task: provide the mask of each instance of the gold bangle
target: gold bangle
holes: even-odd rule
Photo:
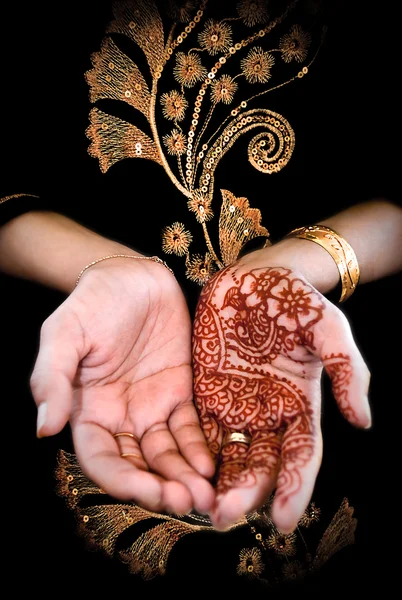
[[[350,297],[355,290],[358,284],[360,276],[360,271],[356,255],[352,248],[347,241],[332,228],[322,225],[313,225],[294,229],[285,237],[295,237],[312,241],[323,247],[333,258],[338,268],[341,280],[342,289],[339,303],[343,302]]]
[[[110,259],[117,258],[124,258],[144,260],[151,260],[158,263],[163,265],[165,267],[173,274],[172,270],[163,260],[156,256],[138,256],[122,254],[116,254],[114,255],[109,255],[105,256],[93,261],[84,267],[79,274],[75,284],[77,286],[81,277],[86,270],[100,262]]]

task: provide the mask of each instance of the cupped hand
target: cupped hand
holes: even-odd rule
[[[206,285],[200,296],[193,329],[194,393],[202,427],[217,467],[216,482],[217,500],[210,514],[215,528],[224,529],[250,511],[260,507],[275,489],[271,519],[284,534],[294,530],[311,497],[322,456],[322,442],[320,425],[321,379],[323,367],[331,379],[334,395],[341,411],[348,421],[358,427],[370,427],[370,411],[367,396],[370,375],[352,336],[349,324],[343,313],[325,298],[300,275],[288,268],[272,266],[257,267],[251,256],[219,272]],[[238,431],[251,438],[251,444],[228,440],[227,435]]]
[[[85,474],[108,494],[123,500],[133,501],[150,510],[183,513],[195,508],[199,512],[207,512],[213,504],[215,493],[207,478],[213,475],[214,465],[201,430],[193,400],[193,384],[191,362],[191,324],[185,299],[175,278],[165,267],[152,261],[116,259],[100,263],[84,273],[75,289],[42,326],[39,351],[31,379],[31,389],[38,408],[38,433],[40,437],[56,434],[70,421],[75,452]],[[118,432],[131,434],[114,437]]]

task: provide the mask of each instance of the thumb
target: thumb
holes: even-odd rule
[[[54,435],[60,432],[69,420],[72,405],[73,383],[82,354],[81,350],[83,343],[82,331],[77,321],[66,318],[56,312],[43,323],[41,330],[39,351],[30,380],[30,385],[34,400],[38,408],[37,423],[37,436],[42,437]]]
[[[350,325],[344,314],[334,306],[335,310],[322,321],[323,332],[322,330],[323,340],[319,354],[326,372],[331,380],[333,394],[342,413],[349,422],[358,427],[369,428],[371,424],[371,412],[368,399],[368,391],[370,379],[370,373],[362,356],[354,340]]]

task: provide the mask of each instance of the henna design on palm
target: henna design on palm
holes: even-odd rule
[[[339,342],[324,339],[322,322],[331,317],[335,326],[341,322],[340,330],[345,327],[333,306],[311,286],[288,269],[277,267],[250,270],[238,265],[224,269],[208,282],[201,294],[197,308],[193,331],[194,393],[201,424],[211,452],[217,464],[216,488],[219,497],[234,488],[249,489],[259,487],[267,493],[276,487],[275,500],[277,506],[284,507],[293,496],[303,495],[303,481],[308,471],[317,471],[321,456],[320,411],[320,379],[324,362],[328,374],[333,380],[334,393],[346,418],[355,423],[360,422],[348,399],[353,372],[351,358],[342,352],[322,354],[328,344]],[[236,431],[251,434],[251,446],[235,441],[221,447],[225,434]]]

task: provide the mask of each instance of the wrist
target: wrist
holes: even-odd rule
[[[252,262],[254,268],[273,266],[288,268],[304,277],[305,280],[321,293],[326,294],[335,288],[339,283],[340,278],[338,269],[334,261],[325,249],[308,240],[296,238],[286,238],[268,247],[257,251],[243,257],[242,262],[246,264]]]
[[[118,254],[137,254],[129,248],[115,241],[105,238],[80,224],[57,213],[48,212],[32,211],[21,216],[1,228],[0,243],[1,256],[0,269],[4,272],[13,276],[27,279],[58,290],[68,294],[74,289],[76,280],[79,273],[87,264],[105,255]]]

